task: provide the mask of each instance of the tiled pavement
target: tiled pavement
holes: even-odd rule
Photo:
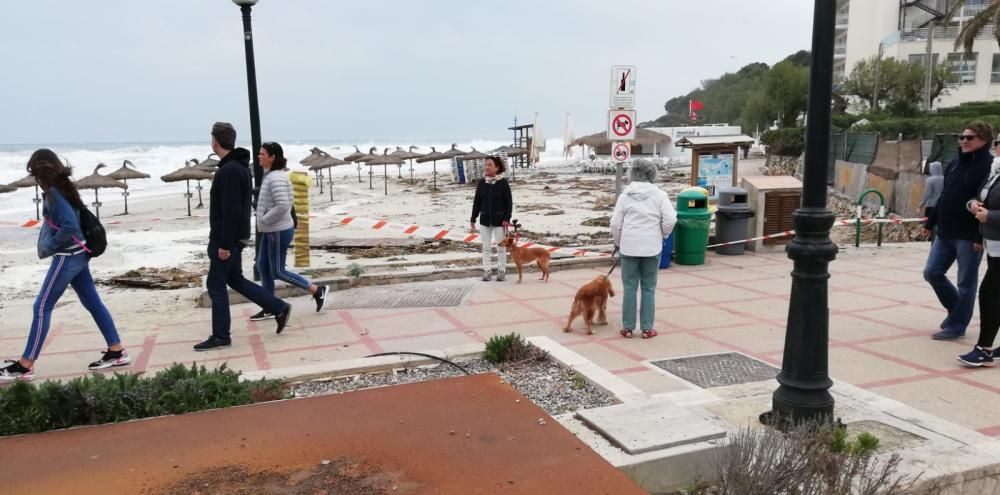
[[[273,333],[273,322],[250,322],[245,319],[257,309],[249,304],[233,306],[233,347],[211,353],[195,353],[191,346],[209,334],[210,311],[182,305],[183,311],[129,311],[128,294],[111,294],[107,299],[135,361],[133,371],[155,370],[174,362],[225,363],[235,369],[252,371],[355,358],[383,351],[424,351],[484,342],[495,334],[517,332],[527,337],[546,334],[650,394],[683,388],[644,362],[651,359],[736,350],[780,366],[790,287],[791,261],[781,252],[730,257],[709,255],[706,265],[692,267],[675,265],[660,273],[656,321],[660,336],[652,340],[624,339],[618,335],[621,296],[609,300],[610,327],[597,327],[597,336],[583,335],[578,320],[573,334],[560,331],[577,287],[605,270],[592,269],[557,272],[547,284],[535,280],[533,271],[521,283],[476,282],[476,287],[460,307],[329,310],[319,314],[311,312],[312,301],[304,297],[293,299],[296,309],[289,327],[280,337]],[[957,342],[936,342],[928,338],[944,315],[921,274],[928,244],[843,249],[831,266],[830,293],[830,375],[989,435],[1000,435],[1000,417],[987,412],[1000,409],[1000,370],[959,368],[954,356],[970,349],[978,332],[978,319],[974,319],[967,339]],[[57,310],[53,328],[38,366],[39,378],[63,378],[85,373],[84,366],[101,346],[101,338],[80,305],[73,302]],[[14,356],[22,350],[31,307],[9,307],[0,323],[0,356]]]

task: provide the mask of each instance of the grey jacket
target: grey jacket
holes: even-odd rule
[[[257,221],[258,231],[266,233],[283,231],[293,227],[293,220],[291,216],[292,202],[292,187],[286,170],[273,170],[266,173],[263,179],[257,204]]]
[[[919,205],[917,206],[926,207],[935,207],[943,189],[944,183],[943,168],[941,162],[936,161],[931,163],[929,167],[930,171],[930,176],[926,178],[924,193]]]
[[[1000,178],[992,174],[983,184],[983,189],[989,188],[985,197],[979,196],[984,206],[989,212],[986,222],[980,225],[981,232],[984,238],[993,241],[1000,241]]]

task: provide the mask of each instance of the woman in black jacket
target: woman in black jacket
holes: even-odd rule
[[[496,241],[498,254],[497,281],[505,280],[506,251],[498,246],[503,237],[505,228],[509,227],[512,213],[512,193],[508,182],[502,175],[505,170],[505,164],[499,156],[491,156],[486,159],[485,164],[484,178],[478,183],[474,199],[470,224],[470,229],[474,231],[477,218],[481,226],[480,235],[482,243],[483,281],[491,281],[491,258],[492,244]]]
[[[984,248],[987,258],[987,270],[979,288],[980,334],[977,343],[969,353],[958,356],[958,360],[968,367],[992,367],[994,363],[994,341],[1000,327],[1000,158],[995,158],[990,175],[982,185],[976,198],[967,202],[967,208],[980,224],[980,230],[984,240]],[[993,144],[1000,153],[1000,139]]]

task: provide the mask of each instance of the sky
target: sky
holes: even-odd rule
[[[704,80],[758,61],[772,64],[810,44],[812,2],[804,0],[509,0],[501,3],[460,0],[387,1],[261,0],[253,9],[254,44],[263,139],[344,141],[508,139],[515,115],[520,123],[530,123],[538,111],[545,137],[562,137],[565,115],[571,112],[577,136],[606,129],[611,65],[636,65],[637,120],[644,121],[661,116],[666,99],[688,92]],[[102,0],[95,2],[0,0],[0,61],[4,64],[0,81],[0,144],[171,142],[200,141],[207,137],[212,121],[229,121],[249,137],[249,115],[241,13],[230,0]]]

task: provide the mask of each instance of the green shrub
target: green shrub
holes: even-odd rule
[[[802,154],[805,146],[804,137],[804,129],[795,127],[765,131],[761,137],[761,142],[766,145],[768,154],[782,156],[798,156]]]
[[[852,131],[857,132],[878,132],[883,138],[893,140],[898,139],[901,134],[904,139],[926,139],[931,137],[935,134],[955,134],[960,133],[964,126],[973,121],[983,121],[988,123],[996,129],[1000,128],[1000,114],[993,114],[989,115],[964,116],[948,115],[934,115],[910,118],[893,117],[880,120],[874,120],[862,126],[855,127]]]
[[[357,263],[350,263],[346,268],[346,274],[352,277],[358,277],[363,274],[365,270],[362,266]]]
[[[529,343],[521,336],[515,333],[504,335],[497,335],[490,338],[486,343],[485,350],[483,355],[484,359],[493,364],[510,363],[515,363],[535,359],[545,359],[547,354]]]
[[[203,366],[176,364],[147,378],[132,374],[116,374],[109,378],[100,374],[77,378],[65,383],[48,381],[36,385],[20,382],[0,389],[0,435],[32,433],[78,426],[110,423],[173,414],[180,414],[215,408],[229,407],[284,398],[285,394],[281,381],[240,382],[238,373],[223,366],[209,371]]]

